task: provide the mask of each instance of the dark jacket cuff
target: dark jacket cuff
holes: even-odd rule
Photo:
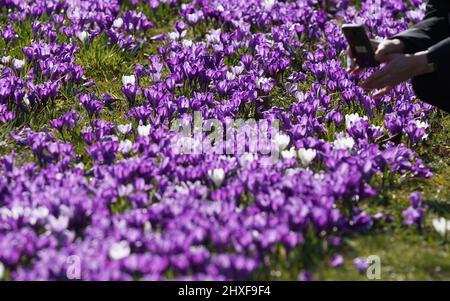
[[[404,49],[403,53],[411,54],[417,52],[416,50],[418,47],[414,44],[413,40],[412,42],[408,36],[403,36],[401,33],[390,38],[390,40],[398,39],[399,40],[403,43],[404,47]]]
[[[447,83],[450,83],[450,38],[448,38],[436,44],[429,48],[428,52],[427,57],[428,62],[433,64],[435,72],[439,79]]]

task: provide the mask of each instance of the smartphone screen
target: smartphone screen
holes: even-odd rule
[[[356,62],[358,66],[363,67],[374,67],[380,65],[375,59],[374,51],[369,39],[367,35],[365,27],[363,25],[355,24],[346,24],[342,26],[343,32],[355,57]]]

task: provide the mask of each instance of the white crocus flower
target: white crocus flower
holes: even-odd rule
[[[131,252],[131,250],[128,242],[124,240],[123,241],[117,242],[112,245],[109,250],[109,257],[113,260],[120,260],[129,256]]]
[[[48,216],[49,215],[49,211],[48,208],[44,207],[37,207],[33,212],[34,217],[38,219],[42,219]]]
[[[240,62],[235,66],[230,67],[231,71],[231,73],[233,73],[236,77],[236,75],[240,75],[244,70],[245,67],[242,62]]]
[[[121,134],[126,134],[130,132],[132,128],[132,124],[131,123],[127,123],[129,124],[119,125],[117,126],[118,130]]]
[[[236,78],[235,74],[231,72],[227,72],[226,76],[227,80],[232,81],[236,79]]]
[[[56,232],[61,232],[66,229],[69,225],[69,217],[62,215],[61,215],[57,218],[54,216],[52,215],[48,217],[48,224],[51,230],[52,230]]]
[[[123,75],[122,78],[122,82],[124,86],[128,86],[126,85],[130,84],[134,85],[136,81],[136,79],[134,75],[128,75],[130,76]]]
[[[122,18],[118,18],[115,20],[114,21],[112,26],[116,28],[121,28],[124,23],[124,22]]]
[[[26,106],[30,106],[30,102],[28,96],[28,95],[26,92],[22,100],[23,102]]]
[[[12,63],[14,68],[17,70],[21,70],[25,65],[25,60],[23,59],[21,60],[17,59],[13,59]]]
[[[130,152],[133,146],[133,144],[129,139],[125,139],[125,140],[120,142],[119,146],[119,150],[122,154],[126,154]]]
[[[263,6],[264,4],[264,8],[268,10],[270,10],[272,8],[276,1],[274,0],[265,0]]]
[[[20,206],[14,206],[11,210],[11,215],[14,220],[16,220],[21,216],[23,215],[24,211],[24,207]]]
[[[297,156],[295,148],[291,147],[289,150],[285,150],[281,152],[281,155],[283,159],[288,160],[293,158]]]
[[[362,119],[365,120],[369,119],[367,117],[367,116],[360,117],[358,113],[353,113],[355,114],[349,114],[345,115],[345,120],[346,128],[350,128],[352,124]]]
[[[351,137],[339,137],[341,138],[337,138],[334,142],[334,147],[337,149],[352,149],[355,143],[354,139]]]
[[[217,169],[210,170],[208,171],[208,175],[210,179],[214,182],[214,184],[218,187],[221,185],[225,178],[225,173],[224,169],[220,168],[215,168]]]
[[[194,44],[192,40],[186,39],[185,38],[182,42],[183,47],[189,48],[190,47],[194,45],[192,44]]]
[[[305,102],[306,98],[306,97],[304,93],[300,91],[296,91],[295,93],[294,91],[294,96],[297,102]]]
[[[269,78],[263,77],[258,77],[256,80],[256,88],[260,89],[262,85],[267,83],[271,80]]]
[[[137,129],[138,135],[141,136],[148,136],[150,134],[150,130],[151,126],[149,125],[139,125]]]
[[[415,126],[416,124],[417,128],[421,128],[426,129],[430,126],[429,125],[426,121],[416,120],[415,121]],[[422,136],[422,140],[426,140],[428,138],[428,134],[426,133]]]
[[[119,197],[124,197],[129,195],[133,192],[133,188],[134,189],[132,184],[128,184],[126,185],[121,185],[118,189],[118,193]]]
[[[428,124],[426,121],[416,120],[415,119],[415,123],[418,128],[424,128],[424,129],[428,128],[429,125]]]
[[[149,233],[152,229],[152,223],[151,225],[150,221],[148,221],[144,223],[144,231],[145,233]]]
[[[6,64],[5,65],[9,63],[11,60],[11,56],[3,56],[1,60],[2,64]]]
[[[74,168],[77,168],[83,170],[85,166],[83,162],[80,162],[76,164],[75,163]]]
[[[288,176],[292,176],[298,173],[301,169],[297,168],[289,168],[285,170],[285,175]]]
[[[301,161],[303,165],[308,165],[313,161],[316,156],[316,150],[314,149],[309,149],[301,148],[298,150],[298,154]]]
[[[289,144],[290,140],[290,138],[288,135],[282,134],[277,134],[273,139],[274,142],[277,148],[281,150],[285,149]]]
[[[241,155],[239,161],[241,166],[245,166],[250,163],[256,160],[257,159],[257,155],[252,153],[245,153]]]
[[[190,14],[187,15],[187,20],[188,22],[193,24],[197,23],[200,18],[200,16],[198,14],[194,13]]]
[[[89,36],[88,32],[84,31],[81,32],[76,35],[78,39],[82,42],[84,42]]]
[[[446,220],[446,219],[442,217],[440,218],[435,218],[432,220],[432,224],[435,229],[440,235],[445,236],[447,231],[450,231],[450,220]]]
[[[215,30],[213,29],[208,32],[205,37],[207,44],[218,44],[221,42],[220,39],[221,29],[217,29]]]
[[[176,31],[168,33],[168,37],[172,40],[174,41],[180,38],[180,34],[177,32]]]

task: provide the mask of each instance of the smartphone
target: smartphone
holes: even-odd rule
[[[380,64],[375,59],[375,55],[374,50],[369,39],[367,35],[365,26],[358,24],[345,24],[342,26],[342,30],[354,55],[357,65],[361,67],[375,67]]]

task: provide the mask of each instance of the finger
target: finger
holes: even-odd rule
[[[361,73],[363,70],[363,68],[359,67],[357,67],[353,69],[349,72],[351,75],[356,75]]]
[[[378,79],[374,81],[373,81],[367,89],[370,90],[377,89],[381,89],[388,86],[395,84],[393,81],[393,80],[390,75],[391,74],[388,74]]]
[[[373,96],[374,98],[383,96],[390,92],[394,87],[395,86],[387,86],[373,94]]]
[[[369,78],[371,79],[369,80],[376,80],[380,78],[385,76],[385,75],[393,72],[394,64],[388,63],[381,68],[377,71],[372,74]],[[390,60],[391,56],[392,55],[388,55],[388,59]]]
[[[356,68],[357,66],[355,62],[355,60],[350,57],[347,57],[347,66],[346,71],[349,72],[350,72]]]
[[[378,62],[383,63],[388,61],[389,59],[389,53],[386,47],[382,46],[376,50],[375,54],[375,58]]]
[[[373,89],[380,79],[381,79],[387,75],[391,72],[390,67],[389,65],[379,70],[373,74],[362,83],[362,87],[365,89]]]
[[[386,58],[384,49],[383,48],[381,49],[377,49],[375,53],[375,60],[377,60],[379,62],[383,62],[387,61],[385,60]]]
[[[361,73],[363,70],[363,68],[362,68],[357,64],[355,59],[348,58],[348,65],[346,69],[346,73],[347,72],[352,75]]]

